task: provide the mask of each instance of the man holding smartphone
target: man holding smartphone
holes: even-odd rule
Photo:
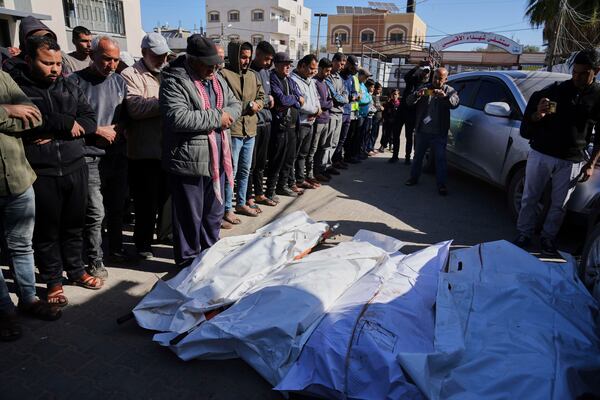
[[[565,213],[565,207],[574,189],[578,179],[584,181],[591,177],[600,154],[600,135],[595,134],[593,151],[589,161],[584,162],[585,150],[591,141],[594,127],[598,127],[600,116],[600,84],[594,80],[600,69],[600,54],[594,49],[580,51],[574,59],[572,79],[562,82],[558,82],[532,95],[526,108],[520,132],[522,136],[530,140],[531,149],[528,156],[523,196],[517,224],[518,236],[513,243],[520,247],[526,247],[531,243],[537,217],[537,207],[547,184],[551,179],[551,204],[545,219],[540,241],[542,254],[546,256],[559,257],[555,243],[555,238],[561,226]]]

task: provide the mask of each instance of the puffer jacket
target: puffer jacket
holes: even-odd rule
[[[186,55],[177,58],[163,70],[161,77],[161,85],[159,95],[159,104],[163,129],[163,151],[162,164],[167,171],[174,174],[186,176],[211,176],[208,134],[214,130],[219,130],[221,126],[221,118],[223,111],[229,113],[235,121],[241,114],[241,105],[223,78],[215,73],[215,78],[223,91],[223,109],[210,108],[205,110],[203,106],[203,101],[186,69]]]
[[[257,132],[258,114],[251,112],[250,101],[259,105],[259,112],[264,106],[265,95],[258,75],[249,69],[243,72],[240,69],[240,55],[242,43],[235,41],[228,44],[229,63],[221,72],[237,99],[241,101],[242,113],[230,130],[231,136],[238,137],[255,137]]]
[[[97,127],[96,114],[89,104],[82,90],[74,84],[61,76],[54,82],[48,86],[44,86],[32,80],[27,74],[20,73],[18,69],[13,71],[13,78],[29,98],[39,109],[42,115],[43,122],[41,126],[23,133],[26,157],[37,175],[59,176],[66,175],[85,165],[84,156],[84,137],[73,138],[70,132],[76,120],[82,127],[86,135],[94,133]],[[49,143],[39,145],[32,142],[40,138],[52,139]]]

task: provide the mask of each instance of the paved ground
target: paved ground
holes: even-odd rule
[[[150,332],[142,330],[132,321],[119,327],[114,320],[130,311],[159,278],[176,272],[167,247],[155,247],[157,258],[134,267],[111,267],[106,287],[96,292],[70,286],[65,289],[70,301],[61,320],[50,324],[26,319],[24,337],[16,343],[0,343],[0,399],[115,399],[134,398],[161,399],[165,398],[192,399],[276,399],[280,398],[262,378],[241,360],[182,362],[168,350],[153,343]],[[450,196],[444,198],[437,195],[433,176],[425,175],[417,187],[404,187],[409,167],[400,164],[388,164],[389,152],[354,166],[327,186],[309,192],[294,201],[286,199],[276,208],[263,207],[264,213],[258,218],[243,218],[243,223],[225,235],[248,233],[277,217],[302,208],[315,219],[340,223],[339,236],[330,241],[345,241],[359,229],[368,229],[390,235],[411,244],[405,252],[447,239],[454,239],[454,246],[467,246],[486,241],[512,238],[515,233],[505,202],[504,193],[451,169],[449,183]]]

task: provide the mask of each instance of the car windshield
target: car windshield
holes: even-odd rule
[[[540,75],[534,73],[523,78],[515,78],[514,82],[521,92],[526,102],[528,101],[532,94],[546,87],[555,82],[561,82],[570,79],[571,75],[561,74],[554,74],[550,75],[546,74],[538,74]]]

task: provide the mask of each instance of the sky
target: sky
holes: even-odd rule
[[[533,29],[524,17],[526,0],[417,0],[416,11],[428,26],[427,41],[433,42],[447,35],[462,32],[479,30],[499,33],[515,40],[524,45],[534,45],[539,46],[543,45],[542,29]],[[167,24],[172,27],[180,26],[192,30],[195,24],[199,27],[206,24],[205,18],[205,0],[141,0],[143,29],[150,32],[157,24]],[[312,12],[335,14],[337,5],[358,6],[368,7],[368,0],[305,0],[305,6],[311,8]],[[317,34],[317,18],[313,17],[312,24],[311,46],[315,46]],[[326,17],[321,20],[321,44],[326,37],[327,27]],[[451,50],[463,50],[470,49],[474,45],[459,45]],[[406,5],[406,0],[393,1],[404,11]]]

